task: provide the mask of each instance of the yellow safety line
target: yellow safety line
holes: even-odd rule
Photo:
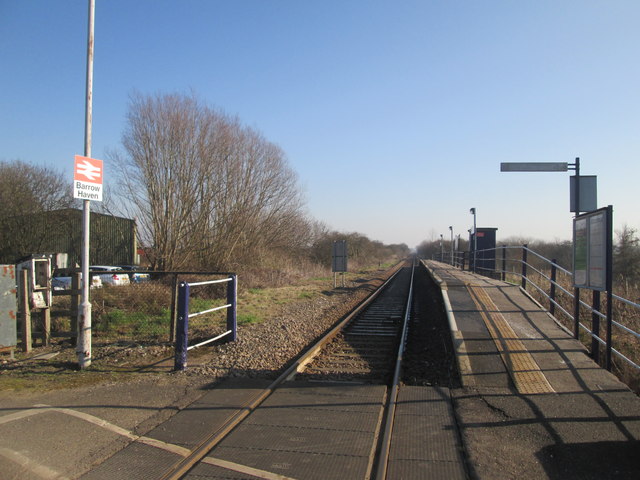
[[[554,390],[531,355],[483,288],[467,284],[467,288],[483,319],[518,392],[522,394],[530,394],[553,393]]]

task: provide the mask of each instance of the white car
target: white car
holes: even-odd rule
[[[130,285],[130,280],[128,274],[122,268],[114,266],[91,266],[90,269],[91,274],[98,276],[102,280],[102,284],[106,286],[115,286]]]
[[[72,286],[72,282],[71,269],[57,269],[54,273],[52,278],[51,285],[54,290],[70,290]],[[102,288],[102,281],[100,277],[95,275],[91,276],[92,281],[90,287],[91,289],[98,288]]]

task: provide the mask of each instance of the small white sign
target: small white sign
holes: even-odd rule
[[[102,201],[103,177],[103,161],[101,160],[75,155],[74,182],[74,198],[96,201]]]

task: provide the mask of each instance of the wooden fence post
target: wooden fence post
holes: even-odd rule
[[[20,284],[19,308],[22,338],[22,348],[24,352],[30,352],[32,348],[31,315],[29,303],[29,292],[28,271],[24,268],[20,273],[18,280]]]
[[[71,288],[72,292],[70,298],[70,315],[71,335],[72,333],[71,342],[73,346],[77,346],[78,330],[78,313],[80,301],[81,272],[74,272],[71,277]]]
[[[42,332],[43,338],[42,336],[44,346],[49,346],[51,339],[51,326],[50,305],[45,308],[40,309],[40,313],[42,322],[43,334]]]

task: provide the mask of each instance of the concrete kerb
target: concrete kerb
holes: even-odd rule
[[[460,376],[463,387],[472,387],[477,386],[467,351],[463,334],[458,328],[453,309],[448,296],[448,286],[445,280],[441,278],[422,260],[422,264],[434,281],[440,288],[449,325],[451,337],[454,348],[456,362]]]

